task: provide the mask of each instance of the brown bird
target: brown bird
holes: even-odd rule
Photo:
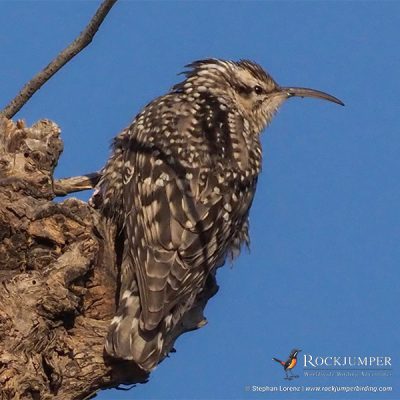
[[[163,356],[163,344],[166,336],[179,322],[201,292],[210,273],[223,264],[228,257],[237,255],[243,243],[248,243],[248,217],[261,167],[262,157],[260,133],[267,126],[282,103],[294,96],[319,98],[343,105],[341,101],[326,93],[311,89],[279,86],[270,75],[254,62],[243,60],[238,62],[209,59],[195,62],[187,66],[186,79],[173,87],[170,92],[152,101],[137,115],[132,124],[114,139],[111,156],[106,165],[98,189],[103,213],[117,224],[124,236],[118,311],[111,324],[105,347],[110,356],[123,359],[132,359],[145,370],[152,370]]]

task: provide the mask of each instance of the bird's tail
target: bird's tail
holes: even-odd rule
[[[119,306],[116,315],[111,322],[105,344],[105,349],[107,354],[114,358],[128,360],[132,360],[146,371],[150,371],[159,363],[164,345],[164,340],[167,321],[162,321],[158,328],[149,332],[145,332],[140,329],[139,323],[141,310],[139,293],[136,287],[130,290],[125,290],[122,294]]]
[[[160,361],[167,356],[172,347],[173,343],[170,339],[176,337],[173,333],[175,328],[180,329],[180,325],[184,323],[183,318],[186,312],[191,308],[196,297],[196,293],[194,293],[182,304],[176,306],[173,311],[167,314],[153,330],[145,330],[141,328],[141,306],[139,290],[137,282],[133,275],[128,279],[122,279],[120,290],[121,294],[116,315],[111,322],[105,343],[105,350],[109,356],[119,359],[132,360],[141,368],[146,371],[150,371],[155,368]],[[133,261],[128,257],[123,257],[121,269],[123,274],[126,271],[133,271],[133,267],[129,264]],[[204,318],[201,313],[198,327],[201,327],[204,322]],[[193,323],[193,315],[190,322]],[[130,283],[126,287],[126,282]]]
[[[282,361],[276,358],[273,358],[271,359],[281,364],[282,365],[286,364]]]

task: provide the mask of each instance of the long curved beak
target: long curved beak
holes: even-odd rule
[[[321,91],[308,88],[294,87],[281,87],[280,90],[281,92],[286,93],[288,97],[310,97],[322,99],[336,103],[340,105],[344,106],[343,102],[337,98],[327,93]]]

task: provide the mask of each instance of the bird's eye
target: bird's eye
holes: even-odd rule
[[[263,90],[261,86],[257,85],[254,87],[254,92],[258,95],[262,94],[263,92]]]

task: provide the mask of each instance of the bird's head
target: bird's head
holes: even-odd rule
[[[281,87],[274,80],[261,66],[251,61],[243,60],[237,62],[214,59],[208,59],[195,62],[186,66],[189,70],[185,72],[187,79],[173,88],[177,90],[181,90],[192,96],[208,95],[214,97],[227,109],[232,107],[236,109],[251,123],[254,130],[259,133],[267,126],[280,106],[288,99],[295,96],[302,97],[313,97],[330,101],[344,105],[340,100],[326,93],[314,89],[294,87]]]
[[[302,351],[301,349],[293,349],[290,354],[289,357],[292,358],[297,358],[298,354],[298,353]]]

